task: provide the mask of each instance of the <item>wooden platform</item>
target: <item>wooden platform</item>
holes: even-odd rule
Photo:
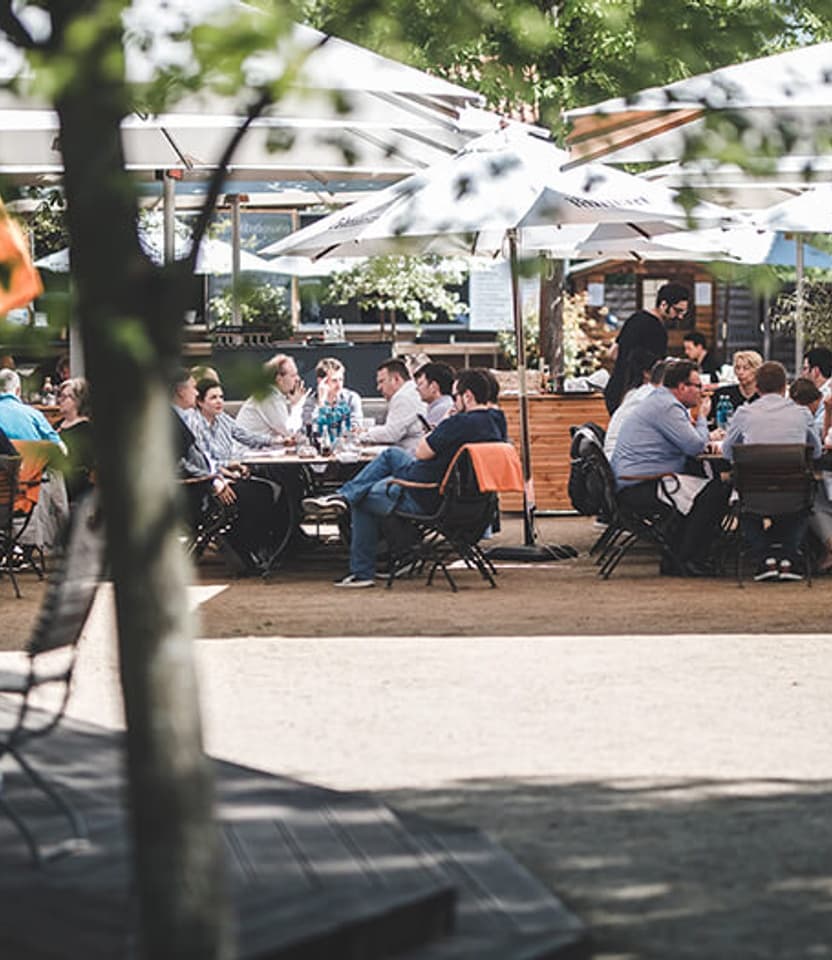
[[[497,845],[475,830],[451,829],[411,817],[401,817],[369,795],[337,792],[231,764],[216,762],[219,809],[238,926],[240,958],[295,960],[368,960],[399,956],[420,960],[543,960],[589,956],[588,939],[581,922]],[[0,955],[5,960],[110,960],[137,956],[121,770],[121,736],[89,725],[69,723],[37,746],[37,760],[86,817],[90,830],[90,844],[37,870],[29,863],[24,845],[9,821],[0,816]],[[42,836],[57,841],[65,827],[41,797],[33,793],[11,767],[4,766],[6,792]]]

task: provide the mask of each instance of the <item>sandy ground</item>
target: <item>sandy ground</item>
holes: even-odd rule
[[[212,562],[201,569],[201,639],[196,646],[208,750],[218,756],[343,788],[376,790],[393,805],[487,829],[590,924],[601,960],[692,958],[717,960],[821,960],[832,957],[832,708],[829,703],[832,674],[825,610],[831,582],[737,586],[735,582],[666,580],[655,577],[655,562],[626,560],[609,582],[599,583],[588,560],[503,571],[496,591],[463,572],[460,594],[407,581],[386,589],[343,593],[328,586],[344,560],[318,553],[268,582],[228,581]],[[109,628],[99,620],[87,631],[72,709],[78,717],[116,725],[120,720]],[[546,538],[586,545],[595,534],[586,520],[552,519],[541,525]],[[14,602],[0,593],[5,644],[14,647],[31,601]]]

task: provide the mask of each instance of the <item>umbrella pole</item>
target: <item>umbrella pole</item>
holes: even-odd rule
[[[552,544],[539,544],[535,523],[535,508],[531,458],[531,448],[526,381],[526,361],[520,281],[517,252],[517,231],[511,228],[507,233],[512,291],[512,307],[516,346],[518,379],[518,398],[520,437],[520,449],[524,486],[523,494],[524,544],[518,547],[494,547],[485,552],[491,560],[541,561],[559,560],[577,556],[577,552],[572,546]]]
[[[804,252],[804,237],[798,233],[795,237],[796,296],[795,341],[795,377],[799,376],[801,372],[804,352],[804,325],[805,301]]]
[[[528,546],[533,545],[537,539],[534,524],[535,503],[531,461],[530,438],[526,373],[526,355],[522,311],[522,302],[517,254],[517,240],[515,230],[509,230],[508,235],[512,297],[513,324],[515,332],[519,395],[518,399],[521,457],[524,485],[523,497],[524,529],[524,544]]]

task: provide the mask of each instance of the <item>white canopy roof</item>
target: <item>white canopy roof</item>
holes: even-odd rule
[[[777,133],[778,124],[787,125],[791,139],[784,138],[781,153],[811,156],[819,152],[815,145],[819,136],[829,135],[832,104],[832,42],[824,42],[729,66],[660,87],[651,87],[628,96],[566,111],[565,116],[574,126],[567,140],[573,157],[584,159],[603,157],[620,162],[680,159],[684,153],[686,138],[705,131],[704,112],[740,112],[744,123],[743,142],[751,149],[765,137]]]
[[[288,59],[308,51],[300,73],[285,97],[254,122],[233,159],[230,174],[236,179],[288,179],[313,172],[321,179],[379,175],[394,180],[452,154],[474,137],[496,127],[501,118],[480,108],[484,99],[478,94],[303,25],[294,24],[275,49],[250,58],[245,69],[251,83],[280,76]],[[135,171],[178,168],[198,175],[214,168],[233,129],[240,125],[249,101],[255,96],[254,87],[244,85],[234,97],[204,91],[177,102],[164,116],[148,117],[138,112],[124,119],[122,127],[128,168]],[[0,30],[0,173],[23,178],[62,172],[57,116],[34,96],[1,89],[5,81],[25,73],[20,53],[4,41]],[[229,0],[195,3],[177,0],[162,5],[156,0],[135,0],[125,18],[129,24],[126,44],[128,80],[139,85],[148,80],[158,65],[187,64],[191,47],[172,40],[166,31],[212,16],[242,11],[258,16],[257,12]]]

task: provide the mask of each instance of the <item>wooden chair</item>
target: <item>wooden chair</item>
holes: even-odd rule
[[[86,827],[82,817],[48,779],[35,768],[27,756],[27,746],[33,739],[47,735],[58,726],[67,708],[81,631],[93,602],[103,565],[103,537],[95,492],[75,502],[66,548],[50,578],[41,612],[27,646],[27,669],[20,672],[0,671],[0,700],[6,708],[0,714],[0,760],[6,755],[15,761],[20,771],[36,789],[43,793],[66,818],[72,830],[72,837],[46,854],[19,808],[9,797],[8,786],[13,786],[12,777],[0,775],[0,811],[10,818],[21,834],[35,863],[39,865],[49,858],[72,850],[77,842],[86,838]]]
[[[734,488],[737,494],[736,515],[740,522],[744,515],[754,515],[767,518],[812,511],[816,485],[811,458],[812,448],[803,444],[743,444],[734,447],[732,453],[733,468],[732,473]],[[742,586],[742,569],[745,552],[745,543],[740,530],[741,523],[736,523],[737,541],[736,567],[738,584]],[[808,586],[811,586],[811,563],[804,535],[801,551]]]
[[[436,571],[440,569],[454,593],[459,589],[448,567],[453,558],[459,557],[471,568],[476,569],[492,587],[496,587],[495,568],[478,545],[497,512],[499,492],[523,491],[522,469],[516,450],[510,443],[468,443],[458,450],[439,483],[424,484],[398,479],[391,480],[389,485],[398,485],[406,489],[434,489],[440,496],[438,509],[429,515],[399,510],[393,512],[394,520],[405,521],[416,534],[399,551],[392,545],[387,582],[388,589],[399,571],[410,566],[415,573],[428,568],[427,585],[432,584]]]

